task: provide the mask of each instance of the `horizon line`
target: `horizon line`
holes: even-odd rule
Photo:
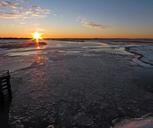
[[[54,39],[52,40],[57,39],[153,39],[153,38],[145,38],[143,37],[141,38],[142,37],[136,38],[130,37],[132,38],[128,37],[130,38],[124,37],[109,37],[111,38],[107,37],[79,37],[81,38],[77,37],[55,37],[57,38],[53,37],[52,38],[50,37],[48,38],[42,38],[47,40],[51,39],[49,40]],[[25,37],[0,37],[0,39],[31,39],[33,38]]]

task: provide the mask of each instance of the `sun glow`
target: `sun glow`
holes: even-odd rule
[[[42,39],[42,33],[37,32],[33,32],[35,33],[32,33],[32,38],[37,41],[40,41],[38,40]]]
[[[32,35],[33,41],[34,39],[37,46],[37,49],[40,49],[39,40],[42,39],[42,33],[36,32],[32,33]]]

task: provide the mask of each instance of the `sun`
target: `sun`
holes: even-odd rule
[[[37,32],[33,32],[35,33],[32,33],[32,38],[37,41],[40,39],[42,39],[42,33]]]

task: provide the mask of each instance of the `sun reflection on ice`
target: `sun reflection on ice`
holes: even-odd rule
[[[33,32],[35,33],[32,33],[32,37],[36,44],[38,50],[39,48],[40,50],[40,43],[39,45],[40,42],[38,41],[42,39],[42,33],[37,32]]]

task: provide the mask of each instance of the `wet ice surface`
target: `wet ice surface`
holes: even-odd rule
[[[144,56],[141,58],[142,61],[147,63],[153,65],[153,46],[140,46],[138,47],[133,47],[132,46],[131,51],[133,51],[142,55]]]
[[[145,118],[138,118],[127,120],[125,120],[115,126],[114,128],[152,128],[153,126],[153,118],[152,117],[149,117]]]
[[[11,69],[12,73],[12,80],[11,80],[13,92],[13,100],[10,108],[9,121],[12,128],[45,128],[49,127],[62,128],[107,128],[120,126],[120,121],[131,118],[129,124],[137,118],[149,113],[153,112],[153,93],[143,88],[146,88],[146,84],[150,86],[153,85],[152,77],[153,75],[153,69],[150,67],[141,67],[131,61],[135,55],[124,50],[125,45],[116,45],[98,42],[97,43],[89,42],[69,42],[49,41],[47,47],[39,49],[30,48],[9,50],[0,56],[0,64],[1,69]],[[137,46],[137,44],[128,44],[129,47]],[[151,48],[153,46],[145,46]],[[128,124],[125,121],[124,125]]]

